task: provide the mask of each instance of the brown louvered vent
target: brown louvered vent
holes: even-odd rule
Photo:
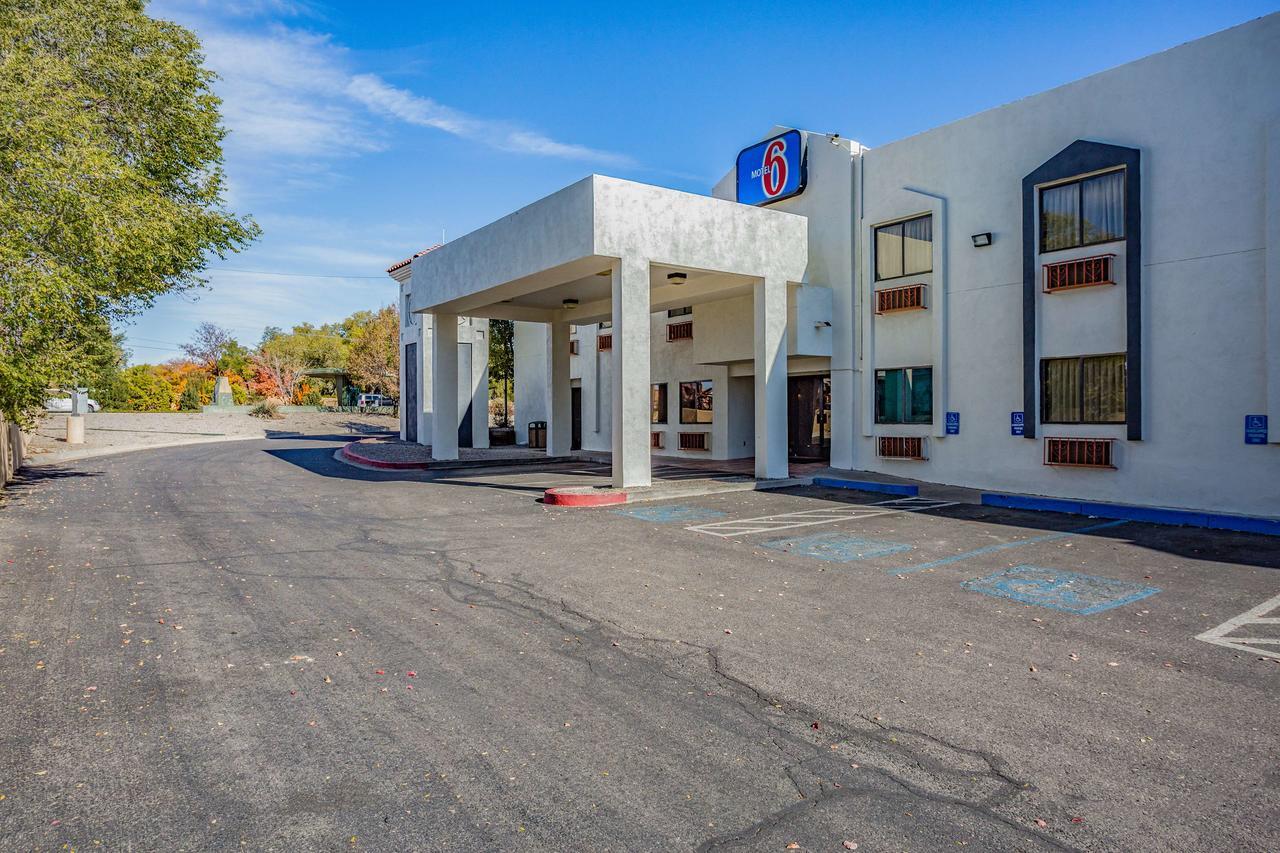
[[[665,433],[660,431],[651,431],[651,448],[656,449],[660,449],[664,448],[664,437]]]
[[[884,458],[917,460],[925,460],[925,438],[916,436],[880,436],[878,440],[878,455]]]
[[[880,289],[876,290],[876,313],[881,314],[912,310],[920,310],[926,308],[925,297],[926,285],[922,284],[907,285]]]
[[[576,338],[569,341],[569,351],[570,355],[579,355],[579,342]]]
[[[709,451],[709,433],[703,432],[679,432],[678,437],[680,450],[695,451]]]
[[[667,341],[689,340],[693,338],[693,325],[692,321],[685,321],[667,325]]]
[[[608,351],[612,349],[612,341],[613,337],[612,334],[600,334],[598,337],[598,351]]]
[[[1105,254],[1044,265],[1044,292],[1055,292],[1071,289],[1114,284],[1113,269],[1114,254]]]
[[[1046,437],[1044,464],[1052,466],[1078,467],[1110,469],[1114,468],[1113,459],[1113,439],[1079,438],[1058,438]]]

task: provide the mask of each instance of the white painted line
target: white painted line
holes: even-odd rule
[[[900,510],[889,508],[860,507],[820,509],[735,520],[715,522],[687,527],[687,530],[725,538],[732,536],[791,529],[892,514]]]
[[[1257,647],[1262,644],[1271,645],[1280,645],[1280,638],[1228,637],[1231,631],[1253,624],[1280,624],[1280,618],[1263,615],[1280,609],[1280,595],[1277,596],[1195,637],[1195,639],[1233,649],[1280,660],[1280,649],[1273,650]]]

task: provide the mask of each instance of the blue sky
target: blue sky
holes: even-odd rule
[[[395,301],[395,284],[382,272],[388,264],[432,243],[461,235],[594,171],[704,193],[729,168],[737,151],[776,124],[842,134],[874,147],[1275,11],[1280,3],[1254,1],[915,3],[824,2],[464,3],[291,0],[153,0],[149,13],[191,26],[201,38],[224,101],[230,206],[260,222],[264,238],[240,255],[210,261],[207,291],[163,298],[126,330],[134,363],[166,361],[202,320],[218,323],[252,345],[267,325],[318,324]]]

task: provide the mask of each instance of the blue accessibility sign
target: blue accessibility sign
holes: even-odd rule
[[[1268,440],[1268,417],[1264,415],[1245,415],[1245,444],[1266,444]]]
[[[960,431],[960,412],[949,411],[945,413],[945,431],[947,435],[958,435]]]
[[[1025,432],[1025,414],[1021,411],[1015,411],[1011,413],[1010,423],[1011,435],[1016,436],[1024,436]]]

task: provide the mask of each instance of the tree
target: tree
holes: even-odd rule
[[[157,373],[156,368],[150,365],[139,365],[125,369],[120,376],[120,397],[119,408],[126,411],[169,411],[171,407],[171,396],[169,383]]]
[[[207,370],[216,372],[220,361],[227,355],[242,349],[230,332],[210,322],[201,322],[194,331],[190,342],[181,345],[182,351],[192,360]]]
[[[501,385],[503,397],[503,405],[501,415],[501,427],[510,426],[510,408],[509,404],[511,385],[514,379],[514,345],[513,341],[514,323],[508,320],[489,320],[489,363],[490,377]]]
[[[364,320],[350,346],[348,357],[348,372],[353,381],[364,390],[390,395],[397,393],[399,382],[399,333],[400,323],[398,311],[394,306],[386,306],[375,313],[359,312],[351,317]]]
[[[0,414],[24,421],[42,404],[46,386],[68,384],[89,340],[105,323],[123,319],[151,305],[160,294],[189,290],[205,284],[199,274],[209,255],[224,257],[250,243],[260,233],[255,223],[225,210],[219,105],[195,35],[178,25],[148,17],[140,0],[5,0],[0,15],[0,399]]]
[[[309,365],[296,353],[287,348],[266,348],[254,357],[253,364],[262,375],[257,386],[270,386],[279,397],[289,402],[293,400],[298,389],[303,372]]]

